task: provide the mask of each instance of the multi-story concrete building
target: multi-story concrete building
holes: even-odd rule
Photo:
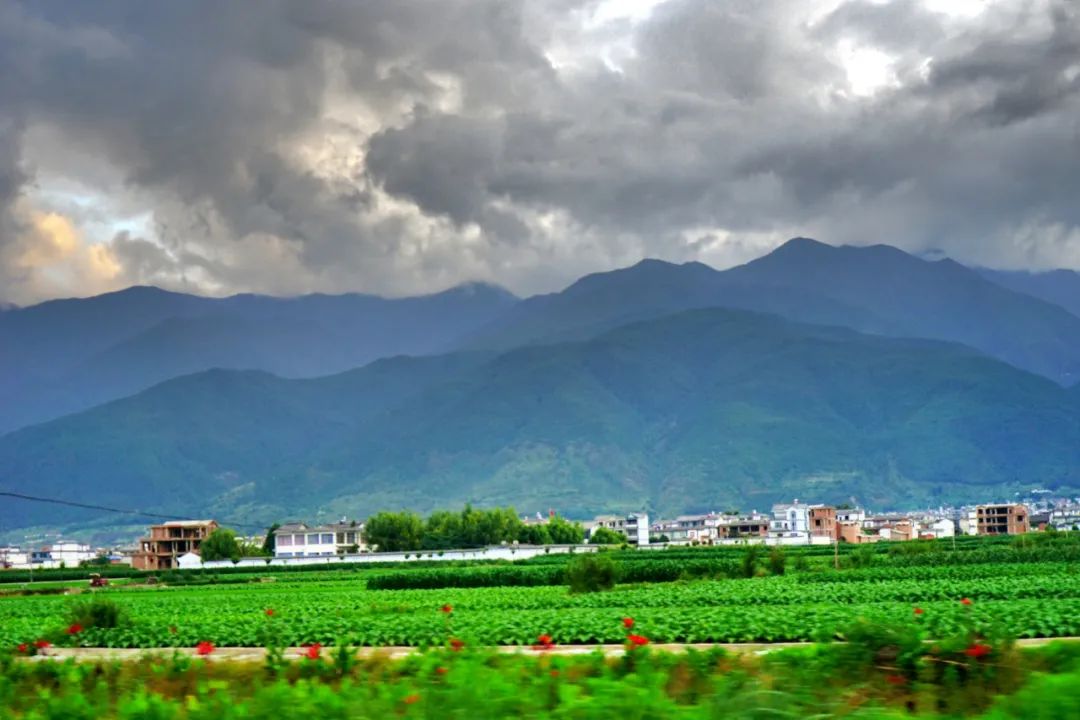
[[[770,519],[766,516],[750,515],[748,516],[725,516],[717,528],[720,540],[733,539],[740,539],[763,538],[768,536],[770,525]]]
[[[363,525],[356,521],[343,520],[337,523],[310,526],[304,523],[288,523],[283,525],[274,532],[275,542],[275,557],[283,558],[298,557],[315,557],[357,553],[366,550],[363,535]]]
[[[809,535],[809,512],[810,506],[799,503],[797,499],[792,504],[775,504],[772,508],[773,519],[770,524],[770,532],[775,535],[790,536]]]
[[[1056,507],[1050,512],[1050,516],[1048,520],[1048,526],[1053,527],[1057,530],[1069,531],[1070,530],[1080,530],[1080,504],[1069,504]]]
[[[623,534],[626,538],[628,543],[635,545],[648,545],[650,532],[649,517],[646,513],[632,513],[627,515],[606,515],[596,516],[591,523],[587,523],[587,530],[590,537],[595,530],[602,527]]]
[[[978,535],[1018,534],[1030,532],[1030,521],[1027,507],[1019,504],[996,504],[994,505],[980,505],[976,507],[976,529]]]
[[[150,536],[140,539],[139,548],[132,557],[132,564],[136,569],[147,570],[163,570],[177,567],[177,558],[188,553],[197,553],[203,541],[220,526],[214,520],[193,520],[189,521],[172,521],[150,527]]]
[[[836,507],[836,516],[837,522],[853,522],[861,524],[866,518],[866,513],[863,508],[853,507]]]

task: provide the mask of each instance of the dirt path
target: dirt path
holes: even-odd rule
[[[48,648],[47,654],[25,659],[32,660],[66,659],[73,658],[86,661],[107,660],[132,661],[142,659],[148,655],[169,656],[175,651],[170,648],[142,649],[98,648]],[[728,652],[762,654],[787,648],[809,646],[813,643],[757,643],[737,644],[654,644],[650,648],[667,652],[704,651],[720,647]],[[552,654],[569,655],[584,655],[599,651],[606,655],[618,655],[624,652],[624,645],[573,645],[557,646],[550,650],[535,650],[526,646],[499,646],[493,649],[503,653],[520,653],[528,655]],[[265,648],[224,647],[215,649],[208,659],[256,662],[261,662],[266,656]],[[376,657],[399,658],[417,652],[417,647],[363,647],[356,650],[360,658]],[[1020,639],[1016,644],[1021,647],[1036,647],[1059,641],[1064,642],[1080,642],[1080,637]],[[305,648],[289,648],[284,655],[288,658],[299,658],[305,653]],[[193,657],[197,655],[194,648],[177,648],[176,652]],[[327,647],[323,655],[327,655],[333,650]]]

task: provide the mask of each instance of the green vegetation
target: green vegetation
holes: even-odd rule
[[[682,512],[686,502],[717,507],[747,507],[808,494],[827,502],[856,496],[875,506],[984,499],[1037,483],[1063,495],[1080,490],[1080,403],[1060,386],[958,346],[919,340],[890,339],[732,310],[708,309],[627,325],[582,342],[519,349],[494,357],[461,353],[440,358],[394,358],[327,379],[285,380],[262,374],[218,371],[180,378],[117,402],[0,438],[0,465],[8,488],[34,487],[37,494],[123,507],[136,506],[269,520],[329,506],[354,515],[375,506],[429,511],[482,497],[487,505],[514,505],[525,511],[578,507],[583,513],[648,508],[656,515]],[[52,522],[86,518],[85,511],[3,503],[0,524],[10,528],[42,518]]]
[[[627,540],[626,536],[609,528],[603,527],[598,527],[592,533],[589,539],[590,544],[607,544],[612,545],[625,544]]]
[[[211,533],[202,543],[200,547],[200,557],[205,561],[213,561],[230,559],[236,561],[241,557],[241,548],[236,538],[236,534],[233,530],[225,528],[218,528]]]
[[[713,718],[832,717],[913,719],[964,718],[1045,720],[1070,717],[1080,702],[1080,644],[1060,644],[1018,651],[1006,638],[965,627],[934,645],[926,644],[918,622],[882,624],[859,623],[848,629],[849,642],[780,651],[761,656],[713,650],[678,654],[652,650],[634,620],[613,620],[627,648],[621,656],[501,655],[443,635],[442,647],[399,660],[376,657],[359,658],[345,645],[327,653],[318,645],[307,646],[297,658],[272,647],[264,664],[219,660],[212,645],[203,645],[207,660],[178,655],[149,657],[139,662],[20,662],[0,651],[0,715],[7,720],[68,720],[75,718],[142,720],[258,720],[288,716],[319,718],[454,717],[499,718]]]
[[[477,509],[468,504],[459,513],[443,510],[432,513],[425,521],[413,512],[381,512],[369,518],[365,526],[365,536],[368,543],[384,552],[473,548],[518,542],[528,544],[574,544],[582,542],[584,535],[581,525],[555,516],[543,525],[525,525],[512,508]]]
[[[111,599],[126,612],[131,622],[118,628],[91,627],[64,641],[87,646],[148,647],[192,646],[203,639],[222,645],[260,645],[267,607],[274,609],[283,644],[424,645],[439,644],[446,629],[440,606],[452,604],[454,632],[476,644],[531,644],[539,633],[548,633],[560,644],[620,641],[611,619],[632,614],[653,640],[676,642],[764,642],[832,637],[858,617],[882,621],[911,616],[914,606],[923,609],[926,630],[935,636],[949,635],[969,619],[1020,637],[1080,636],[1080,544],[1074,534],[1060,533],[1049,540],[1019,544],[1008,539],[958,540],[955,552],[949,543],[923,543],[920,552],[877,546],[868,567],[851,562],[869,547],[841,548],[840,570],[833,570],[832,547],[788,548],[784,575],[769,572],[768,556],[753,546],[547,555],[516,563],[458,564],[414,561],[404,565],[299,571],[269,568],[259,572],[197,572],[162,576],[167,586],[110,588],[93,594]],[[0,648],[51,636],[68,626],[73,598],[55,594],[38,596],[0,595]],[[602,588],[612,576],[622,583],[607,591],[569,593],[570,568],[602,562],[598,572],[580,576]]]
[[[595,593],[612,589],[619,578],[618,568],[614,561],[606,554],[591,553],[579,556],[570,561],[566,569],[566,575],[570,590],[574,593]]]

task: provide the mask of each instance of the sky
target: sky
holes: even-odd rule
[[[381,0],[144,3],[6,0],[0,4],[0,303],[25,304],[146,284],[203,294],[361,292],[398,296],[437,291],[467,281],[491,281],[522,295],[559,289],[585,273],[628,265],[646,256],[729,267],[763,254],[794,235],[836,244],[892,244],[911,252],[947,255],[970,264],[1009,269],[1080,268],[1080,4],[1070,0]]]

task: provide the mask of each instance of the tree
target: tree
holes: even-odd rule
[[[275,532],[281,527],[280,524],[275,522],[269,528],[262,547],[266,556],[273,556],[276,551],[276,543]]]
[[[365,529],[365,535],[369,545],[374,545],[379,552],[413,551],[421,549],[424,535],[424,524],[417,514],[407,511],[397,513],[381,512],[368,519]]]
[[[241,556],[241,550],[234,531],[226,528],[218,528],[203,541],[200,547],[200,555],[203,561],[211,561],[227,559],[238,560]]]
[[[625,535],[606,527],[599,527],[594,529],[589,539],[589,544],[624,544],[627,540]]]
[[[563,518],[556,516],[551,519],[547,526],[552,543],[557,544],[579,544],[583,542],[584,538],[584,529],[580,523],[572,523]]]
[[[552,543],[552,539],[550,533],[546,524],[537,524],[533,525],[523,525],[518,538],[521,543],[532,545],[547,545]]]

